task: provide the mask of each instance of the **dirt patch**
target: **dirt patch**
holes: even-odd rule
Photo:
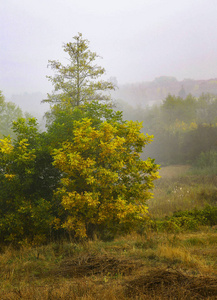
[[[143,295],[146,296],[150,295],[150,297],[161,297],[161,299],[181,299],[179,300],[188,299],[217,299],[217,278],[206,277],[202,276],[195,276],[185,275],[179,271],[171,270],[163,270],[155,269],[144,275],[127,282],[126,285],[126,290],[125,292],[127,297],[139,296]]]
[[[68,277],[76,277],[89,276],[99,274],[112,275],[110,276],[119,275],[130,275],[134,271],[139,268],[143,266],[141,263],[130,260],[124,259],[119,259],[105,255],[99,256],[90,255],[92,256],[86,255],[88,256],[77,257],[79,258],[68,259],[62,262],[58,270],[57,275]]]

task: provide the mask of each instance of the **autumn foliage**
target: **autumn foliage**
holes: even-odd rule
[[[62,144],[62,147],[53,151],[54,164],[62,173],[61,183],[55,195],[60,197],[62,205],[67,212],[67,218],[62,226],[73,232],[77,236],[86,237],[89,228],[105,227],[113,231],[129,229],[144,221],[147,217],[147,208],[144,202],[152,196],[150,191],[153,187],[153,180],[157,178],[157,166],[151,158],[146,161],[140,160],[140,154],[144,146],[151,141],[151,137],[140,134],[141,124],[134,122],[118,122],[110,123],[105,121],[95,128],[91,119],[85,118],[75,122],[72,141],[67,141]]]
[[[14,139],[9,136],[0,140],[0,234],[2,242],[30,243],[37,244],[67,233],[73,238],[80,238],[93,237],[94,233],[102,237],[106,235],[113,236],[118,233],[137,229],[147,221],[147,211],[146,200],[152,197],[153,181],[158,178],[158,167],[150,157],[144,162],[140,157],[144,146],[152,140],[152,136],[141,134],[142,125],[137,122],[129,121],[123,121],[121,112],[116,112],[111,109],[111,98],[108,92],[115,88],[111,82],[99,79],[105,72],[104,68],[97,65],[95,60],[99,57],[96,53],[89,50],[89,41],[83,38],[80,32],[74,39],[73,43],[64,44],[64,50],[69,56],[70,65],[64,65],[58,61],[49,61],[49,65],[55,72],[54,76],[48,76],[54,86],[54,90],[44,102],[50,102],[50,111],[46,113],[47,121],[47,132],[40,133],[35,119],[20,119],[13,124]]]
[[[113,235],[119,232],[129,231],[137,228],[147,220],[147,211],[146,200],[152,197],[153,182],[158,176],[157,170],[158,168],[153,159],[141,160],[140,155],[145,145],[151,141],[152,137],[140,133],[142,125],[137,122],[123,121],[120,112],[115,112],[105,105],[94,102],[77,108],[66,109],[62,107],[55,110],[54,121],[48,127],[47,133],[39,133],[35,119],[26,120],[22,119],[14,123],[14,130],[17,137],[12,140],[6,137],[0,141],[0,159],[1,167],[0,178],[1,182],[0,203],[0,228],[2,241],[14,241],[21,242],[27,239],[33,243],[44,242],[51,232],[66,231],[72,236],[82,238],[90,236],[97,231],[99,235],[106,231]],[[59,131],[55,131],[58,126]],[[69,133],[64,135],[64,131]],[[65,120],[64,124],[61,120]]]

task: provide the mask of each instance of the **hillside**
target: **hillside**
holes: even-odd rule
[[[136,106],[138,105],[142,106],[151,105],[160,102],[167,97],[168,94],[184,97],[189,94],[197,97],[204,93],[209,93],[217,95],[217,78],[206,80],[201,80],[185,79],[179,82],[175,77],[161,76],[150,82],[146,82],[136,83],[132,84],[120,85],[113,95],[115,99],[119,99],[124,101],[132,105]]]

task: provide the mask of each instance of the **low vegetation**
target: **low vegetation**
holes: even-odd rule
[[[140,232],[136,232],[107,241],[103,241],[94,236],[92,240],[83,240],[83,242],[69,241],[64,239],[41,246],[32,247],[27,244],[17,249],[11,247],[2,246],[0,255],[1,275],[1,286],[0,299],[7,299],[133,299],[217,299],[217,220],[215,190],[216,178],[212,176],[212,181],[206,180],[202,177],[189,174],[189,167],[179,166],[173,166],[161,169],[162,177],[156,186],[154,199],[149,201],[151,220]],[[180,186],[185,192],[181,198]],[[191,195],[194,195],[194,201],[190,201]],[[172,203],[169,207],[169,199]]]
[[[7,248],[2,250],[0,257],[1,271],[1,290],[0,295],[1,299],[130,299],[138,296],[138,299],[166,299],[170,298],[183,299],[216,299],[217,293],[217,263],[216,259],[217,243],[217,230],[206,227],[201,231],[176,234],[166,233],[147,232],[143,235],[133,234],[107,242],[95,240],[81,244],[60,242],[34,248],[24,247],[18,250]]]

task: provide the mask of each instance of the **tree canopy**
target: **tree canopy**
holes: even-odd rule
[[[76,236],[85,237],[92,233],[93,228],[102,231],[104,227],[111,232],[129,230],[143,224],[147,218],[147,211],[146,200],[152,197],[153,181],[158,178],[158,168],[153,159],[148,159],[144,162],[140,157],[143,147],[152,140],[151,136],[139,133],[142,127],[140,123],[131,121],[123,121],[119,112],[114,113],[114,111],[96,103],[91,103],[77,109],[76,114],[81,117],[74,121],[72,127],[70,123],[70,138],[64,141],[58,148],[53,151],[54,164],[62,173],[61,182],[55,196],[60,199],[62,205],[67,213],[67,216],[62,225]],[[64,127],[69,128],[65,122]]]
[[[53,190],[54,190],[58,181],[59,172],[52,164],[52,158],[50,154],[49,148],[45,140],[44,135],[38,132],[36,120],[34,118],[29,120],[21,119],[13,123],[13,129],[16,134],[15,138],[6,137],[0,140],[0,234],[1,238],[0,241],[20,243],[26,240],[33,243],[45,241],[51,229],[51,224],[54,217],[53,211],[54,209],[54,203],[52,203]]]
[[[64,52],[68,53],[69,59],[68,57],[69,64],[65,65],[56,60],[49,60],[49,66],[55,72],[55,76],[47,76],[54,86],[54,90],[52,94],[48,94],[48,98],[42,101],[52,104],[69,103],[73,106],[77,106],[93,100],[110,100],[110,96],[104,92],[114,89],[114,85],[110,82],[98,79],[105,74],[105,69],[96,64],[96,59],[100,57],[94,52],[90,51],[89,46],[89,41],[83,38],[81,33],[77,33],[79,34],[73,38],[75,42],[70,42],[63,45]]]
[[[154,135],[154,141],[144,149],[143,157],[153,156],[159,164],[185,164],[194,163],[199,157],[202,152],[217,151],[216,135],[217,133],[217,119],[216,115],[217,101],[217,96],[210,94],[202,94],[199,98],[194,97],[190,94],[183,99],[181,97],[172,95],[169,94],[162,102],[160,105],[155,105],[145,108],[139,107],[135,108],[122,105],[125,118],[130,119],[143,121],[144,126],[143,131]]]
[[[142,160],[140,156],[144,146],[152,140],[152,136],[145,135],[140,132],[142,124],[136,122],[123,120],[121,112],[116,112],[104,104],[97,102],[91,102],[67,110],[61,109],[55,111],[55,120],[48,127],[47,132],[39,133],[35,119],[20,119],[13,124],[14,138],[6,137],[0,140],[0,230],[2,242],[10,242],[23,243],[25,240],[34,244],[46,241],[51,233],[54,235],[65,230],[73,237],[83,238],[92,236],[95,231],[100,236],[104,236],[105,231],[109,232],[112,236],[119,232],[126,232],[144,225],[148,218],[146,201],[152,197],[153,181],[158,178],[158,168],[153,159]]]
[[[13,135],[12,124],[13,121],[23,116],[22,110],[17,106],[14,103],[5,101],[5,97],[3,95],[1,91],[0,92],[0,138],[1,138],[10,134],[11,135]]]
[[[143,148],[152,141],[152,136],[141,133],[142,124],[138,122],[124,121],[121,112],[113,110],[107,101],[111,97],[105,92],[114,88],[113,83],[98,79],[106,72],[103,68],[96,65],[97,53],[89,51],[89,43],[80,33],[74,37],[75,42],[64,44],[64,50],[69,56],[69,64],[65,66],[58,61],[49,61],[49,65],[55,72],[55,76],[48,76],[54,86],[54,90],[45,101],[51,103],[51,112],[47,114],[47,132],[39,132],[36,119],[32,118],[26,119],[20,118],[12,123],[13,137],[5,137],[0,140],[0,241],[22,243],[29,242],[34,244],[46,242],[50,237],[66,231],[74,238],[82,238],[92,237],[95,232],[102,238],[107,230],[113,237],[117,233],[129,232],[143,227],[148,218],[148,209],[145,201],[151,198],[154,182],[158,177],[158,167],[153,159],[149,158],[145,160],[141,159]],[[1,95],[0,101],[4,106],[4,100]]]

